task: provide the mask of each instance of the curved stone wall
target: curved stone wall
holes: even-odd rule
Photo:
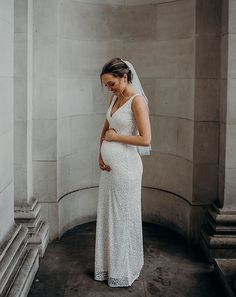
[[[167,200],[165,191],[171,192],[167,195],[174,197],[167,202],[173,202],[178,213],[184,212],[185,208],[191,208],[186,200],[191,200],[192,166],[193,106],[194,42],[193,38],[194,28],[194,1],[176,1],[172,3],[168,1],[114,1],[113,5],[109,5],[104,1],[61,1],[60,8],[60,29],[59,90],[59,128],[58,135],[60,140],[59,147],[59,194],[62,198],[59,203],[59,214],[60,234],[77,223],[96,219],[96,202],[97,191],[88,188],[98,185],[100,172],[97,163],[97,157],[99,137],[104,120],[107,103],[100,89],[98,71],[109,58],[119,56],[133,62],[139,72],[150,102],[152,133],[152,156],[143,158],[144,167],[143,185],[153,189],[143,191],[151,194],[144,196],[143,200],[145,219],[158,222],[164,222],[165,213],[160,213],[158,218],[158,209],[164,205],[163,212],[167,211],[167,205],[162,202]],[[178,226],[187,235],[189,217],[184,216],[180,220],[174,215],[166,213],[166,221],[169,226]],[[155,216],[151,214],[156,209]],[[150,207],[151,202],[155,203]]]
[[[143,206],[144,220],[165,224],[188,238],[196,237],[202,223],[201,218],[192,223],[196,213],[203,219],[206,206],[216,198],[217,192],[217,135],[218,131],[214,116],[217,112],[208,98],[214,98],[210,82],[196,79],[204,60],[204,50],[196,46],[196,32],[203,29],[196,20],[197,9],[203,9],[196,6],[195,0],[164,1],[124,0],[105,1],[60,0],[57,4],[57,95],[56,182],[57,195],[51,204],[45,199],[41,199],[50,222],[50,213],[57,213],[57,221],[50,224],[59,232],[52,232],[52,237],[60,236],[68,229],[79,223],[96,219],[97,190],[100,173],[98,162],[99,139],[108,106],[108,94],[104,93],[100,85],[99,74],[104,63],[110,58],[119,57],[133,62],[139,74],[149,101],[152,132],[152,155],[143,157],[144,170],[143,179]],[[215,10],[205,6],[206,15],[202,14],[202,22],[208,21],[208,14]],[[200,147],[201,142],[205,142],[209,138],[210,146]],[[202,122],[196,123],[195,117]],[[205,94],[199,94],[204,88]],[[195,102],[198,95],[200,102]],[[196,67],[196,56],[199,61]],[[201,101],[203,96],[207,101]],[[207,115],[206,110],[212,110]]]

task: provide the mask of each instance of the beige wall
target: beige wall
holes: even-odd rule
[[[33,91],[32,110],[33,132],[33,143],[32,147],[33,161],[33,194],[41,204],[41,211],[43,216],[50,224],[50,236],[54,238],[58,236],[58,214],[57,191],[57,90],[58,68],[58,30],[57,26],[58,10],[58,0],[53,0],[45,1],[35,0],[33,2]]]
[[[8,1],[0,1],[0,41],[1,45],[0,66],[0,121],[0,245],[7,234],[13,225],[14,221],[14,187],[13,164],[13,138],[14,128],[13,117],[14,113],[13,104],[13,59],[14,24],[14,2],[10,0]]]
[[[100,85],[99,74],[104,63],[110,58],[119,57],[130,61],[135,65],[149,99],[151,113],[152,137],[152,156],[143,157],[144,170],[143,181],[143,220],[162,224],[175,230],[189,238],[197,238],[208,205],[217,198],[218,184],[219,87],[220,29],[220,1],[185,0],[171,1],[116,1],[110,2],[104,1],[52,0],[45,2],[34,0],[34,60],[33,141],[34,195],[41,201],[46,219],[51,222],[52,237],[60,235],[67,229],[79,223],[96,219],[96,205],[100,172],[97,161],[99,145],[99,138],[108,106],[107,94],[104,95]]]
[[[32,83],[32,57],[33,53],[32,26],[32,14],[33,0],[19,0],[14,2],[14,14],[15,18],[14,29],[14,178],[15,200],[15,205],[26,204],[30,202],[33,196],[32,181]]]
[[[193,183],[193,204],[210,204],[218,198],[218,183],[219,137],[220,132],[219,121],[220,75],[221,14],[221,0],[212,1],[196,0],[196,31],[195,40],[196,44],[195,63],[195,90],[194,113],[194,144],[193,142],[194,154]]]
[[[220,172],[219,181],[219,206],[224,206],[224,210],[235,210],[236,206],[235,198],[236,184],[236,137],[236,107],[235,103],[236,77],[236,61],[235,57],[236,43],[236,24],[235,20],[236,8],[236,2],[231,0],[227,1],[223,1],[222,42],[221,45],[222,50],[221,55],[221,85],[220,108],[220,147],[219,174]]]

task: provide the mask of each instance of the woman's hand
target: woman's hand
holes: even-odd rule
[[[117,133],[114,128],[111,128],[107,130],[103,138],[103,140],[110,141],[114,141],[117,134]]]
[[[105,164],[101,156],[99,156],[99,166],[101,170],[111,171],[109,170],[111,170],[110,166]]]

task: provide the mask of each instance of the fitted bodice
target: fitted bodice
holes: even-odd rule
[[[131,97],[120,107],[111,115],[111,111],[117,97],[118,96],[114,96],[108,109],[106,117],[110,125],[110,128],[114,128],[118,134],[131,135],[136,135],[137,133],[137,128],[135,118],[133,113],[131,107],[132,102],[135,96],[139,95],[140,94],[136,94]]]

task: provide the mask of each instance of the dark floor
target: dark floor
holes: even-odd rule
[[[113,288],[108,286],[107,281],[103,282],[93,280],[94,272],[94,256],[96,221],[76,227],[65,234],[60,241],[56,240],[50,243],[45,253],[44,258],[40,259],[40,267],[34,280],[30,291],[28,297],[55,297],[59,296],[70,297],[124,297],[128,296],[143,297],[223,297],[224,295],[216,280],[214,273],[210,267],[205,261],[201,252],[195,248],[187,246],[185,241],[177,234],[165,228],[147,223],[143,223],[143,228],[145,263],[140,275],[139,279],[134,282],[131,287]]]

